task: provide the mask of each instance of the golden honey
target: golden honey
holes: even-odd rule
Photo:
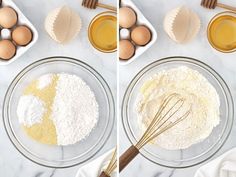
[[[89,37],[90,41],[95,48],[103,52],[113,52],[116,50],[117,46],[117,19],[115,15],[110,13],[104,13],[100,14],[93,19],[89,27]]]
[[[220,14],[214,18],[213,19],[210,23],[208,27],[208,37],[209,41],[213,47],[220,51],[225,52],[231,52],[235,50],[236,48],[236,17],[232,15],[229,13],[221,14]]]

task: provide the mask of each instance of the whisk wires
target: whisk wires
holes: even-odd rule
[[[183,114],[181,116],[177,116],[177,114],[183,106],[186,100],[179,95],[180,94],[174,93],[165,98],[150,124],[149,125],[147,129],[141,138],[135,146],[137,149],[141,149],[143,146],[157,137],[180,122],[187,118],[191,111],[191,105],[189,105],[189,109]],[[171,105],[169,109],[167,109],[166,113],[164,110],[168,107],[173,100],[173,105]]]
[[[103,172],[107,175],[110,176],[112,172],[116,169],[117,165],[117,148],[115,148],[115,149],[112,156],[111,160],[108,165],[105,171]]]

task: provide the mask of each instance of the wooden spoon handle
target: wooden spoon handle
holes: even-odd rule
[[[133,145],[128,149],[120,156],[119,161],[119,172],[121,172],[134,158],[139,154],[139,150]]]
[[[117,8],[113,6],[107,5],[108,4],[97,3],[97,6],[103,8],[114,11],[117,11]]]
[[[100,175],[99,177],[111,177],[109,176],[103,171]]]
[[[236,12],[236,8],[235,7],[224,4],[220,3],[217,3],[217,6],[222,8]]]

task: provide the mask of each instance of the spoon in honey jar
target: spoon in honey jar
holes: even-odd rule
[[[236,12],[236,7],[230,6],[225,4],[219,3],[218,4],[217,0],[202,0],[201,3],[202,6],[209,9],[215,9],[216,7],[220,7],[228,10]]]
[[[83,0],[82,2],[82,6],[86,7],[90,9],[96,9],[98,7],[104,8],[112,11],[117,11],[117,8],[113,6],[101,3],[98,2],[98,0]]]

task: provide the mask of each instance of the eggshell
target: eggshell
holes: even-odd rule
[[[130,58],[134,55],[135,51],[135,48],[133,44],[128,40],[120,40],[119,43],[119,58],[123,60],[126,60]]]
[[[151,38],[151,33],[149,29],[145,26],[138,26],[134,28],[131,33],[131,38],[135,43],[136,44],[142,46],[143,46],[150,42]]]
[[[81,20],[79,15],[70,8],[67,6],[63,6],[61,7],[56,9],[49,13],[45,20],[45,29],[52,39],[59,43],[66,43],[70,41],[74,38],[76,37],[80,30],[82,25],[81,24]]]
[[[11,59],[15,54],[16,52],[16,48],[13,43],[9,40],[1,40],[0,43],[0,59],[7,60]]]
[[[181,7],[176,8],[167,13],[164,20],[164,29],[168,35],[171,39],[178,43],[186,43],[194,39],[199,31],[200,29],[201,23],[199,18],[197,14],[185,6],[181,6]]]
[[[119,10],[119,25],[124,28],[129,28],[133,26],[136,22],[137,19],[136,14],[133,9],[132,9],[128,7],[121,7]]]
[[[17,22],[17,17],[18,19],[16,11],[13,8],[9,7],[4,7],[0,9],[0,26],[2,26],[4,28],[12,28]]]
[[[32,39],[33,35],[32,37],[32,31],[26,26],[19,26],[15,28],[12,33],[12,38],[17,45],[24,46],[30,43]]]

